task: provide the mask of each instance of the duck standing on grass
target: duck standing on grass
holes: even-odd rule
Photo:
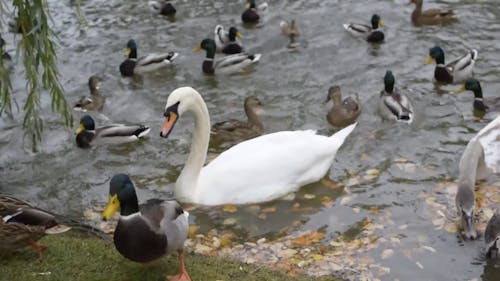
[[[414,112],[413,107],[410,100],[405,94],[398,91],[394,89],[395,79],[391,71],[387,71],[384,77],[384,90],[381,91],[380,95],[379,106],[379,110],[383,118],[389,120],[393,120],[405,122],[410,123],[413,121]]]
[[[102,111],[105,101],[105,97],[100,94],[99,90],[101,79],[97,76],[94,75],[89,78],[88,84],[90,92],[90,96],[82,96],[73,108],[74,110],[86,112],[84,111]]]
[[[59,234],[70,230],[71,228],[58,223],[55,215],[41,209],[33,207],[28,203],[7,195],[0,194],[0,249],[5,250],[13,250],[29,246],[41,256],[46,247],[37,243],[37,241],[47,234]]]
[[[333,103],[333,106],[330,110],[327,115],[327,120],[331,125],[339,127],[344,127],[353,123],[354,123],[361,112],[361,108],[358,103],[355,99],[349,96],[342,100],[342,95],[341,91],[340,86],[336,85],[329,89],[327,97],[323,104],[329,103],[330,99]]]
[[[410,0],[409,4],[415,4],[415,8],[411,15],[412,23],[418,26],[423,25],[437,25],[450,23],[457,20],[457,16],[453,10],[449,9],[450,10],[434,9],[422,10],[423,0]]]
[[[384,33],[378,28],[383,26],[383,23],[379,15],[373,14],[371,20],[371,26],[366,25],[357,23],[343,24],[344,29],[354,36],[362,38],[369,42],[374,43],[379,43],[384,41]]]
[[[92,144],[102,143],[119,144],[126,143],[138,140],[149,133],[150,129],[148,126],[142,125],[134,125],[112,124],[101,127],[96,129],[93,118],[89,115],[84,115],[80,120],[80,124],[76,132],[76,142],[79,148],[89,148]]]
[[[186,270],[184,261],[183,246],[188,234],[188,212],[184,211],[177,201],[173,200],[166,200],[152,199],[143,204],[139,205],[134,185],[127,174],[117,174],[110,180],[109,197],[108,203],[102,214],[103,220],[110,220],[117,211],[120,210],[120,217],[114,233],[114,243],[116,248],[122,256],[133,261],[141,263],[147,263],[157,259],[170,252],[177,251],[181,267],[181,273],[175,276],[169,276],[169,280],[176,281],[192,281]]]
[[[150,54],[137,58],[137,46],[136,41],[132,39],[128,41],[126,51],[127,59],[121,63],[119,68],[122,75],[130,77],[136,74],[142,74],[154,71],[164,67],[170,65],[178,55],[178,53],[172,52],[157,54]]]
[[[435,46],[429,50],[429,55],[426,60],[424,64],[436,63],[434,74],[434,78],[437,82],[448,83],[455,83],[462,82],[469,78],[473,78],[473,70],[476,60],[478,56],[478,51],[474,49],[469,50],[465,55],[445,65],[445,55],[443,50],[440,46]]]

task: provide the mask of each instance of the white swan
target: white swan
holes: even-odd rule
[[[191,150],[186,163],[175,185],[175,195],[177,200],[205,205],[238,204],[244,204],[262,202],[272,200],[298,190],[302,186],[319,180],[327,173],[333,162],[336,152],[357,124],[346,127],[330,137],[318,135],[313,130],[293,131],[285,131],[264,135],[241,143],[220,154],[217,158],[204,167],[210,135],[210,121],[207,107],[201,95],[191,87],[183,87],[175,90],[169,95],[164,114],[166,120],[160,133],[161,137],[168,137],[178,118],[188,111],[194,115],[195,128]]]

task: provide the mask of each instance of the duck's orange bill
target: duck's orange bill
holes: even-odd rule
[[[161,136],[166,137],[169,133],[173,127],[177,119],[177,114],[173,112],[170,112],[169,116],[164,123],[164,124],[161,131]]]

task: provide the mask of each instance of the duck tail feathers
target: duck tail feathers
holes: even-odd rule
[[[137,129],[134,133],[135,136],[137,136],[137,138],[140,138],[146,135],[150,132],[150,127],[146,126],[141,126],[141,127]]]
[[[255,63],[259,61],[261,57],[261,54],[255,54],[247,56],[252,60],[252,63]]]
[[[478,56],[478,51],[476,49],[472,49],[470,52],[471,58],[472,60],[476,60]]]
[[[165,58],[171,62],[175,60],[178,56],[179,54],[175,52],[169,52],[167,58]]]
[[[350,29],[350,24],[344,24],[342,25],[344,29],[349,31]]]

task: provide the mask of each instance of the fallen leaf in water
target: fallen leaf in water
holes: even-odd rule
[[[341,186],[337,184],[331,180],[326,178],[324,178],[319,182],[325,186],[330,189],[339,189]]]
[[[447,232],[452,233],[456,233],[458,230],[458,228],[456,224],[454,223],[448,223],[444,228]]]
[[[328,196],[323,196],[321,200],[321,204],[326,207],[332,207],[333,205],[332,198],[331,198]]]
[[[308,200],[316,198],[316,195],[312,194],[305,194],[304,197],[304,199],[308,199]]]
[[[392,249],[384,249],[381,255],[382,260],[383,259],[387,259],[393,256],[394,252]]]
[[[189,228],[188,233],[188,237],[192,238],[195,237],[196,234],[199,228],[199,226],[197,225],[190,225]]]
[[[270,207],[263,209],[262,210],[263,213],[271,213],[276,212],[277,208],[275,206],[271,206],[273,207]]]
[[[367,180],[371,180],[376,178],[379,177],[380,173],[380,170],[376,169],[370,169],[366,171],[365,174],[364,178]]]
[[[340,205],[344,205],[348,204],[352,201],[353,197],[351,196],[346,196],[342,198],[340,202]]]
[[[265,213],[261,213],[258,217],[260,218],[258,219],[266,220],[267,218],[267,214]]]
[[[370,213],[374,214],[375,215],[379,213],[379,211],[378,207],[374,206],[373,206],[371,207],[370,208]]]
[[[234,218],[228,218],[224,220],[223,223],[223,224],[227,226],[231,225],[235,225],[237,222],[238,221]]]
[[[416,264],[420,269],[423,269],[424,268],[421,263],[417,261]]]
[[[434,253],[437,252],[435,249],[429,246],[423,246],[423,248],[429,251]]]
[[[324,258],[324,256],[319,254],[315,254],[314,256],[313,254],[313,259],[316,261],[322,261]]]
[[[226,204],[228,205],[224,205],[223,210],[224,212],[233,213],[237,211],[237,207],[236,206],[231,204]]]
[[[309,231],[307,232],[301,236],[292,239],[292,243],[299,246],[305,246],[309,245],[313,243],[317,243],[325,237],[325,233],[324,232],[316,231]]]

